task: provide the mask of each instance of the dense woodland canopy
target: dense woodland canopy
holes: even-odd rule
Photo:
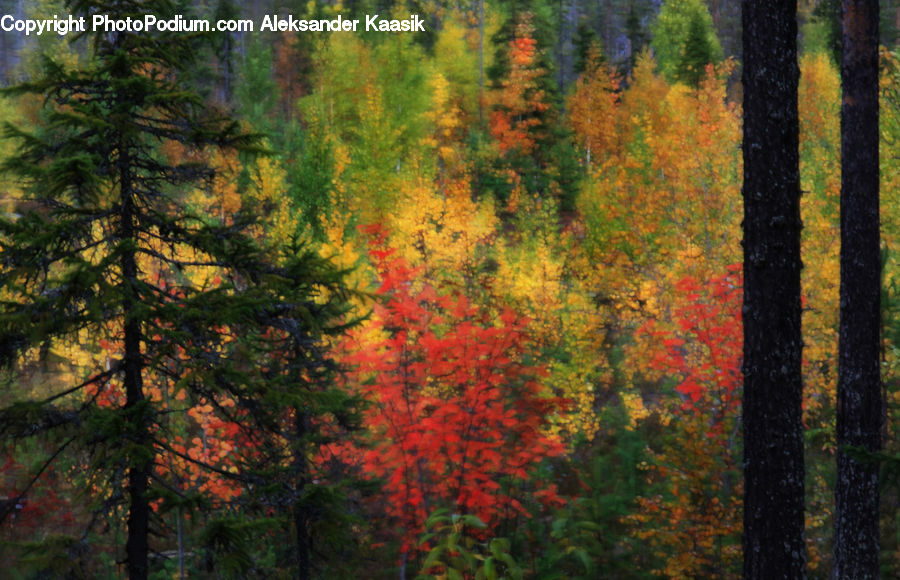
[[[266,13],[308,18],[420,15],[426,33],[255,33],[0,36],[2,159],[0,206],[0,555],[9,578],[578,578],[735,577],[741,573],[742,210],[740,2],[720,0],[465,0],[357,0],[240,3],[212,0],[202,3],[120,1],[101,10],[260,20]],[[824,579],[832,574],[839,293],[840,98],[838,1],[799,2],[803,378],[807,575]],[[900,175],[900,63],[896,51],[900,4],[881,1],[880,91],[883,381],[887,406],[886,456],[900,452],[893,430],[900,397],[900,211],[896,197]],[[893,460],[883,462],[880,559],[885,578],[900,575],[900,491]],[[0,11],[25,17],[52,17],[90,9],[92,2],[5,1]]]

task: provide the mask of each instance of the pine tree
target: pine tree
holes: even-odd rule
[[[692,75],[702,75],[704,66],[710,62],[716,63],[722,59],[722,50],[713,25],[712,18],[705,3],[699,0],[671,0],[663,4],[653,28],[653,37],[651,43],[661,73],[671,82],[678,80],[684,82],[684,71],[692,65],[695,69]],[[700,72],[695,71],[699,66]]]
[[[143,32],[136,34],[121,32],[93,36],[93,63],[81,70],[68,70],[48,60],[43,78],[16,87],[13,93],[42,99],[42,129],[32,133],[7,126],[7,133],[19,142],[19,152],[3,168],[22,182],[25,193],[17,215],[0,218],[0,361],[16,370],[69,344],[101,344],[108,354],[105,362],[71,363],[76,384],[49,384],[50,395],[25,393],[0,412],[0,436],[18,442],[37,435],[60,442],[45,464],[67,454],[76,462],[90,458],[92,489],[111,492],[96,506],[95,519],[123,505],[127,516],[126,567],[130,579],[147,578],[150,572],[151,533],[170,503],[196,504],[163,467],[163,456],[197,469],[211,471],[245,489],[264,489],[262,482],[286,482],[266,497],[281,497],[289,512],[312,483],[306,459],[315,440],[306,425],[312,416],[328,416],[333,429],[353,422],[354,400],[328,389],[327,381],[334,368],[322,346],[323,335],[339,331],[345,304],[338,271],[295,245],[281,249],[250,236],[256,218],[248,208],[216,218],[198,212],[186,192],[211,187],[215,173],[209,160],[216,149],[253,150],[256,139],[190,91],[181,76],[191,59],[190,34]],[[187,406],[203,404],[244,443],[227,470],[183,450],[173,433]],[[74,14],[106,13],[112,18],[172,15],[172,7],[164,0],[125,0],[111,4],[77,0],[68,7]],[[293,472],[273,478],[249,467],[280,465],[293,456]],[[211,542],[227,537],[221,521],[207,536]],[[298,544],[309,546],[304,526]]]
[[[711,41],[709,32],[700,13],[695,12],[691,14],[682,54],[677,66],[676,75],[677,79],[692,87],[697,87],[705,74],[706,66],[716,61],[716,48]]]
[[[625,22],[625,27],[626,35],[630,42],[630,55],[628,65],[628,73],[633,69],[638,56],[644,48],[648,40],[646,30],[642,23],[640,14],[634,0],[631,0]]]

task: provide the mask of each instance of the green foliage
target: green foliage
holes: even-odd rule
[[[314,239],[320,241],[324,239],[323,226],[331,216],[334,185],[334,150],[327,137],[314,130],[302,131],[295,127],[291,127],[296,129],[295,134],[296,138],[287,143],[283,150],[293,152],[294,156],[289,162],[287,175],[288,181],[288,192],[295,208],[299,212],[301,221],[312,232]],[[291,128],[286,128],[283,133],[290,134]]]
[[[128,515],[127,563],[131,577],[147,577],[150,528],[164,525],[151,512],[149,501],[189,496],[185,481],[198,481],[200,471],[212,504],[228,503],[288,457],[296,470],[310,471],[298,457],[315,453],[314,430],[298,434],[284,419],[286,412],[329,418],[334,430],[354,427],[356,400],[344,394],[327,395],[336,366],[324,350],[324,338],[345,329],[348,294],[342,289],[342,273],[307,249],[286,239],[276,244],[258,235],[260,219],[245,206],[233,214],[204,215],[190,199],[218,178],[211,160],[216,149],[251,153],[258,148],[256,136],[241,132],[236,121],[209,107],[182,83],[177,73],[189,64],[193,47],[187,34],[122,34],[97,36],[92,66],[71,70],[48,59],[43,76],[11,91],[43,100],[42,123],[32,132],[7,126],[7,135],[19,141],[18,155],[5,160],[4,169],[23,183],[22,211],[0,219],[1,293],[0,317],[4,362],[23,373],[30,363],[90,339],[102,341],[105,357],[86,356],[75,362],[70,377],[45,382],[50,396],[37,399],[22,391],[0,413],[14,419],[3,424],[5,437],[13,439],[44,433],[59,438],[50,462],[63,452],[90,467],[84,484],[103,500],[86,526],[113,515],[120,505]],[[262,524],[246,520],[212,520],[204,540],[223,555],[215,561],[225,572],[240,575],[251,567],[253,556],[237,542]],[[209,409],[200,413],[234,438],[222,450],[224,462],[188,451],[181,442],[193,436],[183,405]],[[165,3],[119,2],[111,16],[166,15],[172,7]],[[289,509],[299,486],[314,484],[293,472],[273,479],[288,488],[262,501],[285,501]],[[96,10],[92,2],[75,2],[73,11]],[[210,450],[206,431],[202,448]],[[157,485],[169,493],[152,493]]]
[[[626,33],[631,43],[631,56],[629,66],[629,70],[633,68],[637,57],[645,48],[649,40],[647,31],[642,23],[641,15],[638,8],[636,0],[631,0],[626,18],[625,25]]]
[[[653,38],[651,43],[661,74],[670,82],[680,81],[695,87],[707,63],[717,64],[722,58],[722,49],[716,36],[711,17],[705,3],[700,0],[672,0],[664,2],[653,27]]]
[[[80,59],[78,46],[70,45],[66,38],[55,34],[44,34],[39,36],[33,37],[35,45],[28,50],[23,50],[22,58],[19,64],[20,72],[27,78],[35,78],[41,75],[43,59],[50,58],[65,67],[73,67],[77,65]],[[16,7],[10,7],[9,14],[24,9],[27,18],[38,19],[48,19],[57,14],[66,14],[65,0],[36,0],[33,2],[21,3]]]
[[[85,557],[88,551],[88,545],[78,538],[66,535],[55,535],[50,535],[39,542],[33,542],[27,543],[21,547],[20,568],[19,572],[30,578],[64,578],[74,580],[85,580],[90,577],[90,573],[85,566]]]
[[[362,42],[357,35],[336,35],[317,55],[319,65],[312,93],[300,100],[299,107],[312,135],[307,140],[295,181],[302,175],[312,177],[313,183],[297,187],[298,199],[307,201],[322,214],[329,203],[361,210],[366,222],[395,206],[399,177],[405,175],[415,175],[420,167],[418,148],[428,129],[426,114],[429,97],[423,51],[404,35],[380,35],[381,41],[373,46]],[[318,183],[323,185],[339,176],[322,166],[329,156],[336,156],[333,165],[340,165],[343,190],[337,199],[327,199],[327,191],[314,192],[311,187]]]
[[[557,139],[549,148],[549,159],[553,159],[555,163],[548,168],[550,188],[555,192],[558,199],[558,209],[561,215],[570,215],[575,211],[577,199],[585,174],[585,168],[580,162],[581,155],[574,145],[574,141],[569,134],[563,133],[565,137]]]
[[[900,22],[897,17],[900,6],[896,0],[883,0],[879,3],[880,11],[880,17],[878,27],[879,39],[879,43],[890,50],[895,50],[900,42]]]
[[[824,50],[830,55],[834,63],[839,66],[841,61],[842,47],[841,0],[818,0],[814,5],[808,20],[803,28],[803,34],[804,46],[806,50]],[[882,0],[879,4],[880,13],[878,29],[879,43],[890,50],[896,49],[898,39],[898,5],[896,0]]]
[[[502,23],[496,33],[489,40],[493,48],[494,55],[490,66],[486,72],[489,79],[495,85],[510,74],[510,61],[509,46],[518,36],[517,28],[524,19],[530,19],[534,27],[534,35],[540,54],[540,59],[535,66],[552,72],[553,68],[547,57],[549,48],[556,44],[553,38],[554,24],[553,12],[557,7],[539,0],[506,0],[497,3]],[[557,90],[551,73],[540,88],[552,95]],[[486,45],[485,50],[490,50]]]
[[[426,557],[422,566],[422,571],[415,580],[427,580],[435,577],[432,571],[436,570],[440,577],[451,579],[475,578],[475,580],[522,580],[523,572],[510,554],[510,542],[504,538],[495,538],[485,541],[479,540],[477,531],[486,528],[485,524],[475,516],[452,513],[445,509],[437,509],[426,520],[426,531],[419,542],[421,546],[433,545]]]
[[[548,580],[559,579],[588,579],[600,577],[631,579],[652,577],[648,572],[659,563],[647,550],[645,542],[637,537],[638,529],[631,527],[627,517],[637,509],[637,500],[640,496],[660,492],[659,487],[647,478],[646,469],[650,456],[649,449],[660,444],[659,426],[652,421],[647,421],[636,428],[630,428],[627,410],[620,404],[611,404],[602,409],[599,421],[602,430],[593,440],[579,443],[566,464],[558,464],[543,474],[560,482],[561,491],[572,495],[572,499],[549,520],[536,518],[522,522],[513,535],[513,552],[519,561],[534,561],[534,577]]]
[[[687,35],[684,42],[683,52],[676,68],[676,77],[679,81],[694,87],[699,86],[700,81],[705,75],[705,69],[707,65],[712,64],[716,61],[716,46],[712,43],[716,40],[710,33],[701,11],[691,12]]]
[[[840,67],[842,51],[841,8],[841,0],[820,0],[816,4],[812,17],[811,22],[817,26],[818,30],[813,29],[813,38],[822,44],[822,48],[827,51],[836,65]]]
[[[577,27],[574,41],[575,47],[575,54],[574,71],[579,74],[588,72],[591,67],[606,63],[600,40],[592,28],[582,21]]]
[[[273,527],[273,521],[261,518],[250,522],[246,518],[233,516],[216,518],[207,522],[198,540],[199,544],[204,550],[208,570],[216,569],[227,578],[246,578],[250,572],[254,571],[254,543],[258,541],[264,533]]]
[[[272,50],[254,37],[248,48],[239,73],[239,81],[234,91],[235,97],[240,107],[240,112],[254,126],[261,130],[268,132],[272,131],[276,125],[271,117],[278,101],[278,88],[272,77]]]

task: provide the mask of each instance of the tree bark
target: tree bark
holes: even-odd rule
[[[297,496],[292,507],[294,523],[296,530],[296,540],[297,580],[307,580],[311,579],[310,536],[308,507],[304,503],[302,496],[309,479],[307,460],[305,451],[310,419],[309,415],[298,407],[294,407],[294,433],[297,447],[294,452],[294,465]]]
[[[838,444],[834,560],[834,578],[879,578],[879,495],[877,466],[851,458],[846,452],[848,445],[873,452],[881,449],[881,432],[884,408],[879,363],[881,340],[880,301],[881,271],[879,227],[878,42],[879,2],[868,0],[842,0],[842,81],[843,93],[841,113],[841,256],[839,366],[837,412],[837,440]]]
[[[126,395],[125,411],[129,426],[128,435],[136,447],[150,447],[149,427],[144,406],[143,378],[142,333],[141,321],[136,315],[138,299],[138,269],[133,245],[136,237],[134,224],[135,216],[135,194],[133,186],[130,146],[123,138],[118,147],[118,168],[120,192],[120,242],[129,245],[121,254],[122,288],[123,340],[124,344],[123,363],[123,384]],[[148,578],[149,526],[150,508],[147,496],[150,474],[150,463],[139,453],[131,453],[128,474],[129,514],[127,522],[128,536],[126,542],[127,572],[130,580],[144,580]]]
[[[744,177],[744,265],[744,366],[743,423],[744,445],[744,579],[803,578],[805,573],[804,514],[804,469],[801,403],[802,399],[801,361],[800,236],[802,225],[800,214],[798,88],[796,0],[743,0]]]

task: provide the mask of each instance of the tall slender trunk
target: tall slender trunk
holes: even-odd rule
[[[485,81],[484,58],[484,29],[485,25],[484,14],[484,0],[479,0],[479,87],[479,122],[483,124],[484,118],[484,91]]]
[[[841,262],[837,442],[838,446],[834,558],[834,578],[879,578],[879,495],[877,466],[852,459],[845,451],[849,445],[872,452],[880,450],[883,412],[880,360],[881,335],[880,306],[881,272],[879,218],[878,52],[878,2],[870,0],[843,0],[842,104],[841,113]]]
[[[296,538],[297,580],[309,580],[311,576],[309,515],[306,507],[297,497],[292,508],[294,524],[296,529]],[[292,409],[294,413],[294,433],[296,438],[294,454],[294,466],[296,473],[297,496],[302,495],[305,487],[308,483],[308,466],[305,451],[305,440],[309,430],[309,415],[296,408]]]
[[[123,297],[122,312],[124,319],[123,331],[124,337],[123,381],[126,395],[125,412],[129,425],[128,435],[131,439],[130,443],[138,448],[150,446],[147,411],[142,404],[144,398],[142,374],[143,364],[141,348],[142,336],[142,324],[137,314],[138,288],[138,268],[132,243],[136,240],[135,223],[135,193],[133,189],[133,172],[128,144],[121,140],[118,149],[118,171],[120,182],[120,243],[126,247],[121,256]],[[128,537],[126,543],[127,569],[130,580],[145,580],[149,573],[148,557],[149,547],[148,541],[150,509],[147,497],[151,463],[140,455],[129,456],[128,475],[129,514],[127,522]]]
[[[613,36],[613,5],[612,0],[606,0],[604,12],[604,46],[603,48],[609,62],[613,62],[617,55],[614,55],[612,36]]]

